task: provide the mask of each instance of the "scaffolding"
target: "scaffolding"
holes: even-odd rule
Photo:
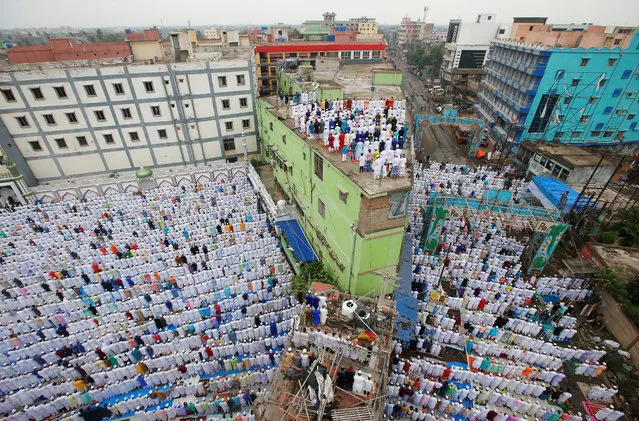
[[[255,404],[256,417],[260,421],[313,421],[328,417],[335,420],[352,421],[382,421],[389,363],[392,349],[392,332],[394,312],[384,297],[352,297],[337,293],[328,300],[329,312],[325,325],[311,325],[303,315],[297,330],[326,334],[343,341],[327,341],[315,336],[308,341],[310,353],[317,356],[306,370],[292,363],[300,354],[297,350],[286,353],[265,393]],[[346,390],[338,385],[338,373],[348,368],[357,371],[363,376],[369,376],[373,383],[373,389],[370,394]],[[343,302],[351,299],[356,302],[358,310],[351,319],[341,312]],[[379,273],[390,287],[394,277],[384,273]],[[361,335],[364,331],[368,335],[372,333],[373,339],[361,341]]]

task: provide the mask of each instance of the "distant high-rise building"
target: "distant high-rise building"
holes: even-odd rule
[[[487,60],[491,41],[500,34],[501,28],[494,14],[479,14],[475,22],[463,22],[457,19],[450,20],[445,45],[443,62],[439,73],[445,83],[451,84],[457,88],[475,91],[479,90],[479,83],[484,74],[482,69]]]
[[[434,31],[434,24],[425,22],[421,20],[414,21],[409,17],[403,17],[400,26],[396,29],[395,34],[398,45],[407,45],[417,41],[422,41],[431,37]]]
[[[204,30],[204,35],[205,39],[218,39],[219,37],[219,35],[217,29],[213,28],[208,28]]]

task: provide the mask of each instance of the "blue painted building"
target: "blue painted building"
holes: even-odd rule
[[[485,69],[486,75],[479,92],[478,114],[492,129],[493,137],[517,144],[522,141],[563,143],[585,146],[639,143],[639,131],[637,127],[639,108],[638,98],[639,88],[639,32],[633,29],[634,33],[624,47],[580,48],[534,45],[511,41],[496,40],[492,42],[490,60]],[[609,34],[601,33],[602,39]]]

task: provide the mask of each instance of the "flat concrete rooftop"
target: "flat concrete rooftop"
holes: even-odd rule
[[[359,163],[347,160],[346,162],[342,161],[341,153],[328,153],[324,147],[323,141],[317,141],[302,135],[298,130],[294,129],[293,119],[287,113],[287,107],[277,107],[277,100],[275,96],[263,98],[273,106],[269,110],[275,117],[287,117],[281,121],[292,130],[321,156],[328,161],[350,179],[354,182],[369,196],[375,196],[392,192],[410,190],[412,185],[412,168],[413,158],[411,153],[412,141],[406,143],[404,149],[407,160],[406,177],[392,178],[374,179],[373,172],[359,173]]]
[[[401,86],[372,85],[372,74],[374,70],[378,72],[394,71],[393,66],[387,63],[373,64],[343,64],[337,65],[338,60],[334,60],[332,64],[328,65],[323,68],[321,64],[317,64],[318,69],[312,71],[313,81],[302,81],[297,78],[296,71],[290,72],[286,72],[288,76],[295,80],[298,85],[304,90],[311,90],[314,83],[330,88],[335,87],[344,87],[344,97],[359,98],[404,98]],[[303,58],[299,61],[304,62]],[[374,87],[374,91],[370,90]]]
[[[573,145],[553,144],[546,144],[540,145],[528,143],[523,143],[520,145],[528,149],[543,154],[573,167],[592,167],[597,166],[601,157],[585,149]],[[616,164],[609,160],[605,159],[601,163],[602,166],[612,166]]]

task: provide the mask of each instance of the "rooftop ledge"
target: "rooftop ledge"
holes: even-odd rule
[[[260,98],[266,101],[270,106],[269,111],[276,117],[286,117],[286,119],[280,121],[288,127],[292,131],[296,133],[297,137],[304,141],[321,156],[339,170],[352,181],[370,197],[383,196],[389,193],[411,190],[412,184],[413,163],[412,148],[412,138],[406,142],[404,151],[407,159],[406,172],[405,177],[395,178],[388,177],[381,179],[374,179],[373,172],[359,173],[359,163],[348,160],[346,162],[342,161],[341,153],[329,153],[324,149],[323,141],[319,141],[303,136],[294,126],[293,119],[287,115],[287,108],[283,107],[277,108],[277,96]]]

